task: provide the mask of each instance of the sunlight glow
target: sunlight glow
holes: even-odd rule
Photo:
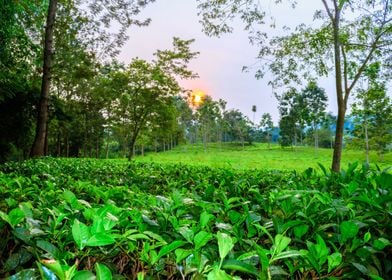
[[[191,104],[195,107],[196,107],[200,106],[203,102],[206,94],[201,90],[194,90],[191,95]]]

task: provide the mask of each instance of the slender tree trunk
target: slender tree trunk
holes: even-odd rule
[[[136,142],[140,129],[141,128],[135,128],[133,132],[132,133],[130,141],[129,146],[128,160],[131,161],[136,152],[136,148],[135,146]]]
[[[297,141],[297,129],[295,125],[294,127],[294,132],[293,147],[293,148],[296,153]]]
[[[38,108],[38,112],[36,132],[34,141],[30,153],[31,157],[38,157],[46,155],[47,151],[46,150],[47,141],[46,141],[48,126],[48,110],[50,90],[51,72],[52,63],[53,43],[53,34],[56,14],[57,4],[57,0],[50,0],[49,5],[46,24],[45,32],[44,55],[43,71],[40,100]]]
[[[99,148],[99,139],[97,136],[96,143],[96,158],[99,158],[100,149]]]
[[[338,113],[336,127],[335,139],[333,155],[332,170],[335,172],[340,172],[340,164],[342,152],[343,142],[344,125],[345,113],[345,107],[342,107],[338,109]]]
[[[61,155],[61,136],[59,131],[57,134],[57,143],[56,147],[57,145],[56,153],[57,157],[60,157]]]
[[[205,127],[203,133],[203,138],[204,150],[206,153],[207,147],[207,133]]]
[[[69,156],[69,148],[70,150],[69,143],[69,139],[67,134],[66,139],[66,155],[67,159]]]
[[[314,144],[315,152],[317,155],[318,147],[318,134],[317,123],[316,125],[315,121],[313,121],[313,126],[314,140]]]
[[[364,124],[365,140],[365,148],[366,162],[367,167],[369,164],[369,144],[368,131],[368,127],[367,116],[365,116]]]
[[[335,15],[333,19],[333,29],[334,51],[335,79],[336,89],[338,108],[338,113],[336,126],[335,141],[332,164],[332,171],[336,172],[340,172],[340,168],[342,151],[343,143],[344,125],[346,108],[346,104],[344,96],[343,87],[342,75],[341,60],[341,47],[339,35],[340,35],[340,9],[335,10]]]

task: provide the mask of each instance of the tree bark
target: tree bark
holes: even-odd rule
[[[70,151],[69,141],[68,134],[66,137],[66,156],[68,159],[69,155],[69,149]]]
[[[334,51],[335,79],[336,89],[338,108],[338,113],[336,126],[335,141],[332,164],[331,168],[333,172],[340,172],[340,166],[342,150],[343,143],[344,123],[345,118],[346,106],[343,94],[342,70],[341,67],[341,48],[339,36],[340,30],[340,25],[339,27],[340,19],[340,10],[336,8],[335,12],[335,16],[333,18],[333,29]],[[336,1],[335,6],[337,7]]]
[[[364,131],[365,129],[365,147],[366,161],[366,165],[369,166],[369,145],[368,128],[367,118],[365,115]]]
[[[57,141],[56,156],[59,157],[61,156],[61,136],[59,130],[57,133]]]
[[[332,171],[336,172],[340,172],[340,164],[342,151],[343,143],[344,124],[345,116],[345,107],[341,107],[343,108],[338,108],[338,113],[336,127],[335,139],[333,155],[332,170]]]
[[[45,32],[44,55],[43,71],[40,102],[39,101],[37,122],[35,138],[31,149],[30,156],[33,157],[40,157],[46,155],[46,138],[48,130],[48,110],[50,90],[51,74],[52,61],[53,47],[53,39],[54,27],[56,15],[57,4],[57,0],[50,0],[49,5],[46,24]]]

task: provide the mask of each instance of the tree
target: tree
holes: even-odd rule
[[[327,103],[328,98],[324,89],[318,87],[317,83],[313,81],[308,83],[306,88],[302,90],[302,97],[304,101],[305,119],[312,128],[313,133],[314,137],[314,145],[317,152],[319,145],[319,139],[318,135],[319,125],[322,121],[322,120],[325,115],[325,110]]]
[[[303,126],[305,120],[304,115],[305,109],[303,96],[294,88],[290,88],[289,90],[280,95],[277,94],[275,95],[279,103],[278,107],[281,119],[279,123],[281,139],[281,144],[284,148],[284,146],[297,146],[297,141],[299,134],[302,140]]]
[[[82,4],[77,1],[69,1],[64,2],[55,0],[49,0],[45,32],[43,59],[43,70],[40,101],[38,107],[38,113],[35,138],[30,153],[32,157],[37,157],[47,155],[48,120],[51,78],[52,76],[52,55],[54,51],[56,11],[62,7],[72,12],[68,15],[72,18],[72,16],[80,17],[79,9],[83,9],[86,14],[86,6],[88,9],[90,18],[85,17],[82,21],[90,32],[89,36],[82,37],[86,45],[93,51],[94,47],[98,46],[107,54],[116,54],[118,51],[118,47],[122,45],[126,38],[125,32],[126,28],[132,25],[146,25],[150,21],[143,22],[136,20],[132,20],[132,16],[137,15],[140,11],[140,7],[144,6],[151,1],[138,1],[137,3],[125,1],[120,3],[114,2],[92,0]],[[113,18],[120,26],[120,30],[114,41],[107,32],[105,33],[104,28],[109,27]],[[95,17],[99,18],[98,22]]]
[[[44,51],[43,66],[43,70],[40,99],[38,107],[38,113],[36,129],[36,133],[31,152],[31,156],[42,156],[47,154],[47,130],[48,118],[49,96],[51,76],[52,59],[53,49],[53,38],[55,19],[57,7],[57,0],[50,0],[48,10],[45,30]]]
[[[186,68],[186,63],[198,54],[190,51],[190,44],[195,40],[181,40],[175,37],[173,41],[174,50],[158,51],[155,55],[157,59],[151,62],[139,59],[133,59],[126,69],[114,71],[111,75],[108,86],[117,94],[112,104],[117,126],[125,128],[124,133],[125,142],[129,148],[128,159],[132,158],[135,144],[140,132],[145,130],[146,126],[154,123],[175,106],[173,97],[181,92],[181,88],[177,82],[176,77],[187,78],[192,77],[196,74]]]
[[[270,149],[270,145],[272,138],[273,123],[272,119],[271,114],[267,113],[264,113],[261,118],[260,125],[259,125],[267,135],[268,149]]]
[[[256,105],[252,105],[253,119],[253,124],[255,124],[255,113],[257,112],[257,108]]]
[[[299,82],[303,78],[307,79],[314,74],[327,76],[333,68],[335,75],[335,81],[338,110],[332,168],[333,172],[339,172],[343,142],[344,122],[349,98],[353,91],[359,79],[363,76],[366,66],[375,61],[382,61],[388,67],[392,57],[392,2],[388,0],[372,0],[368,1],[356,0],[320,0],[325,11],[315,11],[315,19],[322,21],[319,28],[307,27],[303,25],[298,26],[295,31],[287,35],[266,40],[266,33],[261,32],[258,28],[251,28],[253,24],[263,24],[265,14],[257,4],[250,0],[234,1],[223,0],[225,1],[200,1],[199,6],[203,20],[204,29],[208,34],[217,35],[231,30],[227,23],[227,19],[232,19],[235,15],[239,15],[245,23],[245,28],[251,31],[251,42],[260,45],[259,59],[270,61],[257,74],[260,78],[266,70],[271,70],[275,77],[274,81],[275,85],[291,83],[293,81]],[[329,58],[333,57],[332,64]],[[294,4],[294,1],[287,1]]]
[[[245,142],[246,140],[250,141],[251,121],[241,112],[237,110],[231,110],[224,112],[223,118],[227,125],[227,131],[231,138],[240,141],[243,148],[244,148]]]
[[[330,112],[327,112],[323,117],[321,121],[321,129],[319,133],[319,145],[325,148],[333,148],[334,139],[336,123],[336,116]]]
[[[36,43],[37,33],[32,23],[41,24],[41,16],[43,12],[43,8],[38,3],[30,1],[2,1],[0,8],[0,92],[0,108],[1,114],[0,127],[1,131],[0,144],[0,161],[4,161],[8,159],[23,159],[28,156],[31,146],[31,142],[33,135],[34,120],[36,112],[35,107],[37,103],[39,92],[38,74],[34,66],[38,60],[39,52],[36,47]]]
[[[372,148],[376,150],[381,157],[385,151],[386,146],[392,142],[392,100],[386,94],[386,87],[384,83],[379,81],[378,77],[379,71],[379,64],[376,63],[367,68],[368,88],[366,89],[359,90],[357,96],[357,100],[353,105],[352,115],[354,116],[354,135],[364,141],[366,159],[366,163],[369,164],[369,150]]]
[[[207,143],[211,140],[213,132],[217,131],[218,121],[220,117],[220,106],[219,102],[213,100],[210,96],[206,95],[203,99],[202,103],[196,110],[195,116],[201,132],[202,133],[204,149],[207,150]]]

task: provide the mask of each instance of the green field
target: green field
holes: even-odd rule
[[[301,171],[311,167],[318,168],[318,162],[327,168],[331,166],[332,153],[332,149],[320,149],[316,152],[313,147],[298,147],[294,149],[289,148],[283,149],[279,145],[274,145],[269,149],[266,144],[255,144],[247,146],[243,149],[240,145],[228,144],[209,144],[206,151],[201,144],[196,145],[186,145],[177,147],[171,151],[160,153],[149,153],[144,157],[138,156],[136,161],[145,162],[172,163],[181,163],[195,165],[205,165],[213,167],[229,167],[237,169],[247,169],[251,168],[264,169],[293,170]],[[357,162],[361,163],[365,161],[365,152],[356,150],[344,150],[342,158],[342,168],[347,168],[349,163]],[[380,167],[384,168],[392,165],[392,152],[385,154],[382,162],[376,153],[372,152],[370,156],[370,160],[371,164],[377,163]]]

